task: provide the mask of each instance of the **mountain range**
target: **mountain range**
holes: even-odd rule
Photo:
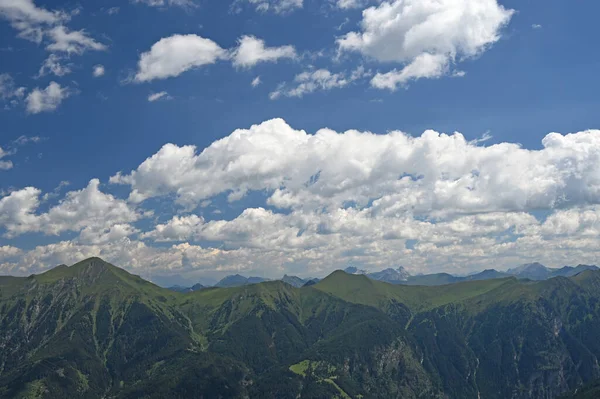
[[[513,277],[466,281],[434,287],[391,284],[338,270],[312,286],[297,288],[280,280],[226,288],[213,288],[181,293],[159,287],[97,258],[91,258],[69,267],[61,266],[42,274],[25,277],[0,277],[0,398],[364,398],[516,398],[547,398],[593,392],[600,377],[600,270],[585,270],[571,277],[561,276],[539,281],[523,280]]]
[[[457,276],[446,273],[442,273],[412,276],[405,268],[401,267],[396,269],[390,268],[377,272],[370,273],[352,266],[343,270],[348,274],[363,275],[373,280],[397,284],[431,286],[443,285],[466,281],[486,280],[513,276],[520,279],[543,280],[561,276],[570,277],[578,274],[586,270],[598,270],[598,266],[588,265],[579,265],[575,267],[566,266],[561,268],[549,268],[539,263],[530,263],[503,272],[491,269],[468,276]],[[213,286],[218,287],[236,287],[270,281],[269,279],[258,277],[245,277],[238,274],[225,277]],[[320,280],[316,278],[305,279],[295,276],[284,275],[281,281],[298,288],[303,286],[312,281],[316,283]],[[171,290],[179,292],[195,291],[207,287],[197,284],[191,287],[173,286]]]

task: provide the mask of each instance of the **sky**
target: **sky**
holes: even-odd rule
[[[155,282],[190,283],[237,273],[272,278],[288,274],[319,277],[349,265],[372,271],[402,266],[412,273],[447,272],[461,275],[489,268],[504,269],[536,260],[552,267],[600,263],[600,83],[596,20],[600,4],[594,1],[530,0],[151,0],[72,2],[29,0],[0,0],[0,274],[27,275],[95,255]]]

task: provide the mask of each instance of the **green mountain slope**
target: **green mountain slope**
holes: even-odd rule
[[[313,286],[297,288],[281,281],[180,293],[158,287],[94,257],[70,267],[61,266],[43,274],[26,278],[0,277],[0,398],[50,398],[218,398],[553,398],[600,378],[598,359],[600,352],[600,271],[586,271],[570,278],[561,277],[541,282],[520,281],[513,277],[429,287],[389,284],[338,271]]]

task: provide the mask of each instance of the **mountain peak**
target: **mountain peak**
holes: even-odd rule
[[[367,272],[366,270],[358,269],[359,268],[352,266],[350,266],[343,270],[343,271],[348,274],[352,274],[361,275],[367,274]]]
[[[507,273],[514,275],[520,278],[524,278],[534,280],[544,280],[548,278],[552,275],[552,271],[545,266],[538,262],[533,263],[525,264],[515,268],[507,270]]]
[[[388,282],[395,283],[407,281],[410,276],[410,274],[401,266],[396,269],[388,268],[379,272],[371,273],[367,275],[370,278],[375,280]]]
[[[52,283],[64,280],[69,280],[73,281],[77,284],[82,284],[86,286],[109,287],[113,287],[118,284],[125,283],[131,287],[153,286],[153,284],[142,279],[138,276],[133,275],[126,271],[109,263],[98,257],[91,257],[68,267],[61,265],[34,277],[39,283]]]

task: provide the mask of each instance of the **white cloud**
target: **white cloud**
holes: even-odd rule
[[[152,7],[156,7],[177,6],[186,8],[195,7],[197,6],[193,1],[189,0],[132,0],[136,3],[141,3]]]
[[[17,105],[24,96],[26,89],[23,87],[16,87],[12,78],[9,74],[4,73],[0,75],[0,100],[7,101],[11,105]]]
[[[443,55],[433,55],[425,53],[418,56],[409,64],[401,70],[393,70],[384,74],[378,73],[372,78],[371,85],[376,88],[383,89],[396,90],[399,85],[403,85],[409,81],[424,78],[438,78],[446,75],[449,69],[449,59]]]
[[[8,160],[8,161],[1,159],[3,158],[10,154],[6,151],[1,148],[3,147],[0,147],[0,171],[4,170],[8,170],[13,168],[13,164],[12,161]]]
[[[241,37],[238,41],[238,47],[232,52],[233,64],[237,67],[251,67],[261,62],[274,62],[280,59],[285,58],[292,59],[296,57],[296,52],[294,47],[289,45],[277,47],[266,47],[264,41],[253,36],[246,35]]]
[[[46,48],[50,51],[60,51],[68,53],[82,54],[87,50],[103,51],[107,49],[106,45],[100,43],[89,37],[84,30],[74,31],[70,31],[65,26],[59,25],[49,30],[48,34],[52,41]]]
[[[39,43],[42,41],[45,29],[49,26],[51,26],[59,23],[69,18],[66,14],[60,12],[52,11],[37,7],[32,0],[0,0],[0,15],[9,21],[14,29],[19,31],[19,37]]]
[[[156,79],[164,79],[177,76],[191,69],[206,65],[213,64],[218,60],[226,57],[226,51],[210,39],[206,39],[194,34],[187,35],[174,35],[160,40],[151,47],[150,51],[142,54],[138,64],[138,71],[135,77],[136,82],[144,82]]]
[[[69,192],[58,204],[41,208],[46,196],[33,187],[16,190],[0,198],[0,225],[8,237],[28,233],[61,234],[69,230],[80,234],[69,242],[60,234],[57,242],[4,258],[0,248],[0,271],[27,274],[60,263],[72,263],[88,256],[99,256],[147,277],[152,273],[179,273],[193,276],[203,272],[257,274],[275,278],[290,272],[321,276],[350,262],[374,270],[401,264],[414,273],[443,271],[465,273],[490,267],[501,269],[530,261],[540,261],[554,267],[575,263],[597,263],[600,258],[600,131],[594,130],[565,135],[550,133],[543,139],[539,150],[529,150],[508,142],[482,147],[477,140],[468,141],[459,133],[448,135],[428,130],[417,138],[398,131],[379,134],[351,130],[340,133],[325,128],[312,135],[292,128],[278,118],[247,129],[240,129],[200,150],[193,146],[166,145],[132,172],[111,177],[111,182],[131,185],[130,202],[102,192],[96,179],[82,190]],[[214,207],[220,203],[214,196],[228,196],[234,202],[255,189],[268,195],[264,205],[244,209],[238,216],[224,220],[210,220],[192,211],[199,205]],[[153,196],[185,206],[183,214],[176,208],[170,218],[140,232],[133,224],[145,216],[143,207],[154,203],[135,204]],[[546,209],[547,217],[539,221],[532,212]]]
[[[0,225],[6,229],[5,237],[12,237],[31,232],[42,232],[49,235],[58,235],[63,232],[68,231],[82,232],[82,239],[87,242],[107,234],[116,234],[112,230],[117,225],[121,225],[115,229],[121,232],[126,231],[135,231],[131,228],[126,228],[122,225],[137,221],[141,216],[124,201],[99,191],[99,183],[98,179],[92,179],[85,189],[69,192],[59,204],[49,209],[46,213],[36,214],[37,209],[39,208],[41,191],[37,188],[29,187],[15,191],[0,199]]]
[[[373,78],[373,86],[381,88],[395,88],[397,84],[402,84],[411,79],[439,77],[450,70],[450,65],[463,59],[478,56],[500,39],[500,31],[510,20],[515,11],[506,9],[493,0],[449,0],[431,1],[409,0],[396,0],[391,2],[387,1],[363,11],[363,18],[361,22],[361,31],[349,33],[338,39],[339,50],[343,52],[359,52],[364,55],[382,62],[393,62],[405,65],[401,71],[395,70],[387,74],[379,74]]]
[[[1,260],[19,255],[23,252],[18,248],[11,246],[6,245],[4,246],[0,246],[0,260]]]
[[[12,169],[14,165],[13,165],[12,161],[8,160],[9,161],[0,161],[0,171],[4,171]]]
[[[3,160],[3,158],[17,154],[17,147],[26,145],[30,143],[39,143],[43,139],[38,136],[27,136],[23,135],[12,141],[9,145],[8,149],[0,147],[0,171],[9,170],[15,166],[11,160]],[[4,195],[3,191],[0,191],[0,196]]]
[[[295,10],[303,7],[303,0],[236,0],[234,3],[234,8],[237,7],[239,11],[240,4],[247,3],[255,7],[256,10],[260,12],[273,12],[279,14],[283,14],[291,12]]]
[[[43,112],[51,112],[57,109],[64,99],[68,98],[71,94],[71,90],[67,88],[61,87],[61,85],[55,82],[51,82],[45,89],[36,88],[31,92],[29,94],[26,99],[27,105],[27,111],[30,113],[35,114]]]
[[[81,54],[87,50],[105,50],[106,46],[89,37],[84,30],[75,31],[71,31],[64,25],[71,17],[71,15],[78,15],[79,9],[70,14],[58,11],[49,11],[43,8],[37,7],[32,0],[0,0],[0,16],[10,21],[12,27],[18,31],[18,37],[32,41],[39,44],[46,38],[50,42],[46,48],[50,51],[55,52],[63,52]]]
[[[415,138],[398,131],[382,135],[352,131],[338,133],[324,128],[313,135],[293,129],[279,118],[252,127],[248,130],[237,130],[197,154],[194,146],[166,145],[130,174],[113,176],[111,182],[132,185],[131,201],[140,201],[151,197],[174,194],[180,204],[194,205],[221,193],[229,193],[232,200],[241,197],[249,190],[266,190],[272,192],[269,203],[279,208],[310,208],[335,207],[350,202],[361,204],[373,203],[373,208],[380,213],[412,212],[438,216],[442,214],[547,209],[574,204],[600,203],[600,131],[589,131],[566,135],[551,133],[544,138],[541,150],[526,150],[515,144],[505,143],[482,147],[468,141],[459,133],[448,135],[429,130]]]
[[[73,65],[71,63],[63,64],[61,57],[55,54],[50,54],[44,62],[41,67],[38,73],[37,77],[41,77],[45,76],[49,74],[53,74],[56,76],[61,77],[71,73]]]
[[[256,87],[260,85],[262,82],[260,76],[258,76],[252,80],[251,85],[252,87]]]
[[[154,93],[148,96],[148,101],[150,102],[154,102],[160,100],[170,100],[173,98],[165,91],[161,91],[163,92]]]
[[[541,29],[543,26],[539,24],[532,24],[532,28],[535,29]]]
[[[199,237],[201,234],[201,229],[204,224],[204,219],[196,215],[190,215],[188,216],[174,216],[171,220],[164,224],[157,225],[153,231],[143,234],[141,238],[148,238],[159,242],[180,241],[186,241],[194,237]]]
[[[363,67],[360,67],[351,72],[349,76],[345,73],[332,73],[326,69],[321,69],[314,71],[307,71],[297,75],[294,80],[294,85],[284,84],[280,84],[275,91],[270,93],[270,98],[274,100],[282,96],[291,97],[302,97],[307,94],[320,90],[325,91],[337,88],[345,87],[354,81],[369,75],[369,73],[365,71]]]
[[[366,6],[369,2],[369,0],[337,0],[336,2],[336,6],[341,9],[355,9],[360,8]]]
[[[99,77],[104,76],[105,72],[105,67],[102,65],[96,65],[93,67],[92,74],[95,77]]]

